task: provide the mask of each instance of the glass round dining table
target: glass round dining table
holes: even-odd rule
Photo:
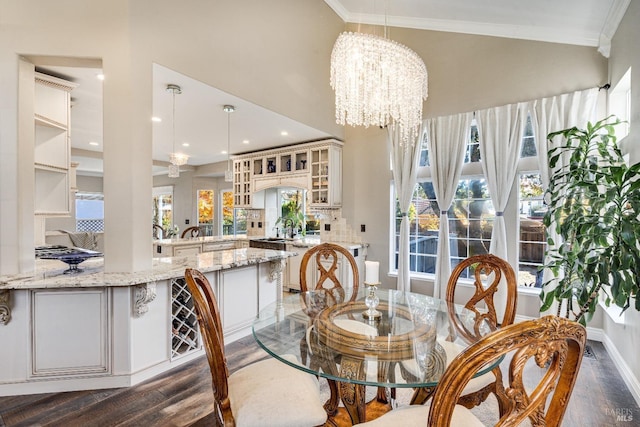
[[[391,409],[395,388],[412,388],[416,390],[411,403],[423,403],[430,396],[451,359],[480,336],[485,335],[493,330],[481,315],[459,306],[422,294],[392,290],[376,290],[374,297],[377,314],[372,316],[366,303],[372,302],[370,290],[365,288],[354,293],[347,289],[336,288],[332,290],[320,290],[291,294],[263,309],[253,324],[253,335],[259,345],[273,357],[296,368],[327,379],[331,396],[324,406],[331,419],[347,419],[351,425],[371,419]],[[369,403],[365,402],[365,385],[378,387],[377,397]],[[478,376],[492,369],[493,365],[485,368]]]

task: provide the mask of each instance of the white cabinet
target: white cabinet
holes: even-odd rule
[[[30,295],[32,328],[31,345],[32,365],[30,376],[33,379],[41,377],[86,377],[92,375],[104,375],[110,371],[110,334],[108,317],[110,312],[109,288],[83,288],[71,290],[67,289],[33,290]]]
[[[303,188],[309,190],[311,204],[316,207],[341,207],[342,183],[342,142],[333,139],[301,144],[275,149],[256,152],[234,157],[234,202],[237,207],[243,207],[264,208],[261,204],[262,200],[255,199],[263,189],[276,187],[290,187]]]
[[[190,256],[205,252],[210,252],[223,250],[247,248],[250,245],[248,239],[242,239],[214,240],[210,237],[187,239],[161,240],[155,241],[153,250],[154,256],[160,257],[183,256]]]
[[[252,192],[251,189],[251,159],[241,159],[239,160],[234,160],[233,165],[233,182],[234,204],[235,207],[251,207]]]
[[[334,145],[327,146],[314,148],[310,150],[311,164],[310,169],[311,175],[310,202],[312,206],[323,207],[342,206],[342,193],[341,189],[342,179],[342,156],[341,147]]]
[[[67,81],[36,72],[35,77],[34,102],[34,131],[35,207],[35,214],[47,216],[66,215],[70,213],[72,200],[71,196],[72,186],[75,182],[74,170],[71,166],[70,157],[70,93],[77,85]]]
[[[194,245],[188,245],[176,247],[173,248],[173,256],[190,256],[199,254],[201,251],[202,247],[199,243]]]
[[[285,283],[285,287],[289,290],[300,291],[300,267],[302,259],[308,248],[296,247],[290,244],[286,244],[286,250],[290,252],[295,252],[299,255],[287,258],[287,266],[286,273],[284,276]]]

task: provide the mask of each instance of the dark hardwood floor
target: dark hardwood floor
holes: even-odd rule
[[[202,357],[174,370],[131,388],[126,388],[4,397],[0,397],[0,427],[33,426],[89,426],[93,427],[122,426],[213,426],[210,375],[206,359]],[[593,357],[585,357],[564,421],[563,426],[573,427],[640,426],[640,411],[601,343],[589,342]],[[227,346],[226,351],[231,372],[247,364],[269,356],[254,343],[253,337],[249,336]],[[487,406],[474,409],[478,414],[483,413],[485,420],[491,418],[488,413],[495,410],[496,405],[487,400]]]

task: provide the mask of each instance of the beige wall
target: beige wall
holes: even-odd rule
[[[2,172],[0,190],[2,222],[0,226],[0,274],[11,274],[33,266],[33,203],[28,203],[29,184],[20,189],[19,169],[28,170],[34,160],[27,155],[18,157],[17,106],[18,55],[31,55],[100,58],[106,78],[103,88],[104,106],[104,147],[106,229],[105,250],[105,270],[110,271],[133,271],[150,267],[151,259],[148,225],[151,208],[151,97],[152,63],[158,63],[252,102],[341,138],[344,130],[335,124],[332,93],[328,84],[330,52],[337,35],[345,25],[322,0],[286,0],[274,1],[246,0],[231,2],[192,0],[178,4],[170,0],[115,0],[107,2],[87,2],[83,0],[60,0],[53,2],[30,0],[0,0],[0,87],[3,96],[0,102]]]
[[[631,111],[629,140],[625,147],[629,150],[631,163],[640,162],[640,52],[638,48],[638,42],[640,38],[640,1],[631,1],[626,13],[612,41],[612,46],[609,64],[609,74],[612,87],[614,87],[630,66],[632,68],[631,81]],[[608,316],[604,315],[604,331],[607,338],[605,342],[610,353],[618,363],[624,365],[623,375],[638,401],[640,400],[640,357],[628,357],[628,355],[635,355],[640,347],[640,313],[631,307],[625,314],[625,324],[617,324]]]

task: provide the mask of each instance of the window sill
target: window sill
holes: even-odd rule
[[[607,314],[612,321],[617,324],[625,324],[625,313],[621,313],[622,308],[614,304],[613,304],[608,307],[605,305],[603,301],[599,301],[598,303],[600,306]]]
[[[518,294],[539,296],[542,289],[536,287],[518,286],[517,289]],[[411,279],[414,280],[433,282],[435,277],[433,274],[429,274],[411,273]],[[461,279],[459,283],[463,286],[468,287],[473,287],[473,283],[471,280]],[[388,272],[387,276],[397,278],[397,271]]]

